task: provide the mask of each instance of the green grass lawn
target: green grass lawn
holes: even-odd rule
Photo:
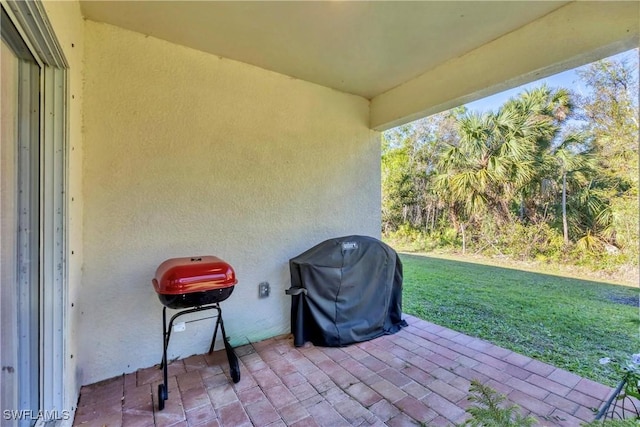
[[[404,312],[469,335],[479,337],[500,346],[554,365],[590,379],[612,386],[619,382],[608,367],[601,366],[598,361],[602,356],[624,360],[633,353],[640,352],[640,313],[638,308],[640,289],[636,288],[465,262],[424,256],[400,254],[404,266],[403,307]]]

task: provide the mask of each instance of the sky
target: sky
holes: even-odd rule
[[[581,83],[576,71],[579,67],[578,68],[570,70],[535,81],[485,98],[466,104],[468,109],[483,112],[492,110],[495,111],[506,101],[510,98],[516,96],[521,92],[528,88],[538,87],[544,83],[553,88],[562,87],[573,90],[579,93],[585,93],[588,89]],[[637,60],[638,51],[634,49],[609,57],[613,60],[636,57]]]

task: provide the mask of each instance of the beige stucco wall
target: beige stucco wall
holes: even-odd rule
[[[66,211],[68,228],[66,254],[67,282],[65,304],[65,376],[64,393],[65,409],[69,410],[75,407],[81,382],[77,369],[78,353],[86,349],[78,340],[78,316],[77,303],[81,286],[83,256],[82,231],[82,139],[83,71],[84,41],[84,22],[78,1],[43,1],[45,11],[60,44],[68,64],[67,81],[68,94],[67,103],[68,124],[67,131],[67,162],[68,166],[67,177]]]
[[[225,326],[234,346],[289,331],[290,298],[283,293],[289,285],[288,259],[325,239],[347,234],[379,235],[380,213],[379,134],[368,129],[369,105],[368,100],[103,24],[86,21],[84,108],[84,275],[79,305],[81,321],[77,339],[83,345],[78,357],[84,384],[158,363],[162,354],[161,306],[150,283],[158,263],[170,257],[215,254],[234,266],[239,280],[232,296],[223,303]],[[212,320],[187,325],[187,330],[172,337],[170,358],[206,352]],[[271,283],[271,297],[258,299],[258,284],[263,281]]]

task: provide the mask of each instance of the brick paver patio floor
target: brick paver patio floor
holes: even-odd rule
[[[463,422],[468,415],[464,410],[471,404],[467,399],[470,381],[475,378],[508,396],[508,401],[519,405],[523,413],[531,413],[543,426],[577,426],[594,418],[593,408],[600,407],[611,392],[611,388],[483,341],[410,316],[404,316],[409,325],[398,333],[343,348],[325,348],[309,345],[299,348],[293,347],[291,336],[283,336],[236,348],[240,361],[241,381],[235,385],[230,381],[225,351],[189,357],[169,364],[169,396],[164,410],[157,411],[157,388],[163,372],[156,367],[137,371],[82,388],[74,426],[329,426],[368,425],[411,426],[415,425],[442,426]]]

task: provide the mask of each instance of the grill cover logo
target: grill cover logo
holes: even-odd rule
[[[356,242],[343,242],[342,245],[342,249],[343,251],[354,250],[358,248],[358,243]]]

